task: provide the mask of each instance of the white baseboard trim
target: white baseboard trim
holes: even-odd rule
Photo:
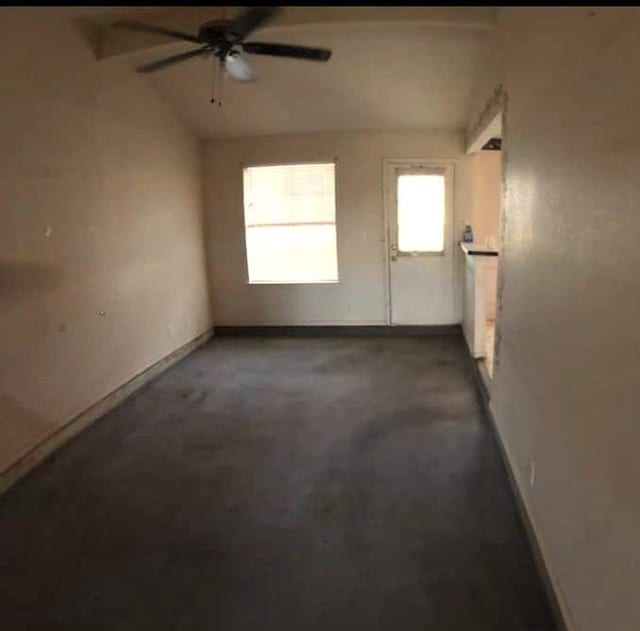
[[[208,341],[213,333],[213,327],[209,329],[148,367],[57,429],[42,442],[20,457],[0,473],[0,496],[19,480],[78,434],[103,416],[140,388],[197,348]]]

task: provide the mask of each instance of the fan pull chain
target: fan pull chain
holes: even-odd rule
[[[210,101],[213,105],[217,102],[219,108],[222,104],[221,70],[222,63],[220,62],[214,57],[213,62],[214,66],[211,78],[211,97]]]
[[[218,89],[218,107],[222,106],[223,87],[224,81],[223,83],[222,70],[222,61],[220,60],[218,67],[217,79]]]
[[[211,73],[211,104],[213,105],[216,101],[216,77],[217,65],[215,57],[211,57],[212,62]]]

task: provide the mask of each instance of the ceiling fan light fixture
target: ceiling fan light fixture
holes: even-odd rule
[[[257,76],[253,68],[248,64],[246,60],[241,57],[238,51],[231,50],[223,60],[223,64],[226,74],[237,81],[244,82],[256,81]]]

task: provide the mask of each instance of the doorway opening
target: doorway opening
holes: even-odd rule
[[[502,133],[503,111],[499,110],[469,148],[467,152],[470,156],[471,186],[471,202],[469,216],[465,222],[472,227],[474,248],[477,254],[468,267],[472,269],[473,292],[476,297],[472,316],[476,338],[474,355],[480,364],[481,370],[490,381],[493,377],[495,368],[496,330],[498,291],[498,280],[501,248],[503,183],[502,176]]]
[[[480,200],[482,205],[478,217],[481,230],[480,236],[488,250],[500,250],[501,215],[502,183],[501,125],[495,131],[490,139],[483,147],[479,155],[481,174],[484,181],[479,182],[481,195]],[[485,285],[486,297],[486,313],[485,362],[489,377],[493,379],[495,359],[495,335],[499,256],[491,256],[486,259]]]

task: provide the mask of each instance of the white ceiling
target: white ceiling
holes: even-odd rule
[[[260,77],[255,83],[237,83],[230,80],[223,81],[223,107],[211,106],[212,61],[195,59],[165,69],[152,75],[140,75],[140,81],[150,81],[190,128],[201,136],[209,138],[300,132],[369,129],[422,128],[456,128],[465,126],[480,49],[485,44],[487,33],[464,29],[452,30],[418,24],[333,24],[269,30],[268,36],[257,34],[251,39],[329,47],[333,52],[332,59],[324,63],[245,55]],[[138,54],[132,58],[137,63],[165,56],[156,50],[154,55]],[[171,47],[169,54],[182,48]]]
[[[459,128],[465,126],[474,78],[488,35],[487,30],[438,26],[417,22],[356,22],[264,28],[249,39],[256,41],[269,41],[327,47],[333,50],[333,57],[325,63],[245,55],[258,73],[257,82],[243,84],[227,80],[223,81],[223,104],[221,108],[211,104],[212,60],[190,60],[150,75],[140,75],[140,81],[149,81],[170,106],[199,136],[209,138],[300,132],[375,129],[426,128]],[[132,66],[190,49],[190,45],[176,44],[135,53],[130,58]]]

